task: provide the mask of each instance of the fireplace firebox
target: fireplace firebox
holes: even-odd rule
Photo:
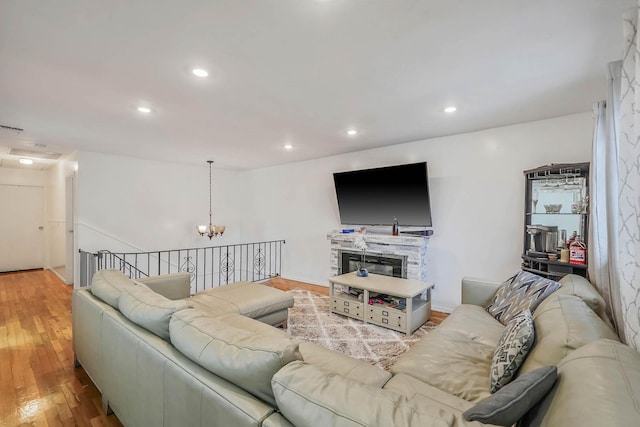
[[[389,254],[382,255],[371,253],[365,253],[364,266],[370,273],[402,278],[407,278],[407,256],[387,255]],[[356,251],[341,250],[339,256],[338,274],[343,274],[357,270],[362,262],[362,252]]]

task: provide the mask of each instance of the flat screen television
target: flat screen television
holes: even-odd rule
[[[429,192],[427,166],[426,162],[417,163],[362,170],[343,172],[333,174],[339,210],[341,224],[366,225],[391,225],[396,217],[399,225],[432,227],[432,223]]]

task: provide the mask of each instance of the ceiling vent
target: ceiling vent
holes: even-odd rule
[[[54,160],[59,158],[63,153],[58,153],[46,151],[39,151],[27,149],[17,148],[11,148],[9,152],[10,155],[40,159],[45,159]]]

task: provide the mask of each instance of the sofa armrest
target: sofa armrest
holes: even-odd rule
[[[174,300],[186,298],[190,297],[190,274],[186,272],[178,272],[169,274],[153,276],[137,279],[136,281],[144,284],[155,292],[164,296],[169,299]]]
[[[462,277],[462,304],[470,304],[484,307],[488,306],[501,283],[494,281],[469,277]]]

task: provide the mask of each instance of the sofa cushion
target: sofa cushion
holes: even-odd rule
[[[525,271],[522,271],[504,282],[497,291],[490,305],[487,307],[487,311],[498,320],[505,325],[514,317],[525,310],[530,310],[532,313],[543,300],[560,287],[560,283]]]
[[[554,365],[537,369],[519,377],[473,407],[464,412],[464,416],[467,421],[479,421],[485,424],[491,424],[508,427],[514,424],[545,396],[553,386],[557,378],[557,369]]]
[[[328,349],[311,342],[299,342],[299,349],[303,360],[308,363],[318,366],[326,368],[331,371],[346,378],[353,379],[365,384],[377,387],[381,387],[387,383],[391,377],[390,373],[378,367],[361,360],[351,357],[345,354]]]
[[[482,343],[495,348],[505,328],[504,325],[487,313],[484,307],[470,304],[461,304],[455,308],[455,310],[444,319],[438,327],[440,329],[445,329],[453,331],[459,331],[475,341]]]
[[[335,426],[419,426],[442,427],[474,426],[478,424],[465,421],[460,411],[447,411],[423,396],[418,395],[409,399],[395,392],[365,385],[357,381],[345,378],[326,369],[300,361],[296,361],[284,367],[273,376],[272,384],[279,410],[293,425],[300,427]]]
[[[213,373],[235,384],[273,406],[277,405],[271,388],[271,379],[278,370],[290,362],[301,358],[297,344],[288,338],[273,336],[265,336],[233,327],[226,323],[194,309],[187,309],[174,314],[170,322],[170,334],[173,345],[187,357]]]
[[[163,296],[154,292],[144,284],[138,283],[137,285],[123,290],[119,300],[119,309],[121,313],[131,321],[157,335],[165,340],[169,340],[169,321],[171,317],[175,312],[189,307],[188,303],[183,300],[170,300]]]
[[[215,315],[224,312],[229,312],[238,313],[255,319],[281,310],[285,310],[293,306],[294,302],[293,296],[289,293],[268,286],[250,282],[237,282],[231,284],[203,291],[196,294],[190,299],[193,306],[201,310]]]
[[[490,391],[494,393],[511,381],[516,374],[534,343],[535,334],[532,316],[530,311],[526,310],[515,317],[511,320],[505,329],[501,338],[497,346],[491,363],[490,384]]]
[[[489,386],[490,367],[495,348],[495,343],[490,345],[477,339],[477,334],[448,328],[440,326],[415,343],[411,349],[400,357],[396,363],[390,369],[393,374],[405,374],[416,378],[425,383],[465,400],[472,402],[477,402],[490,395]],[[490,317],[486,311],[485,316]]]
[[[611,322],[606,314],[606,304],[604,300],[593,285],[585,278],[581,276],[573,274],[567,274],[558,281],[561,285],[559,289],[554,292],[554,295],[571,295],[576,296],[583,300],[591,310],[593,310],[607,325],[611,326]],[[548,303],[552,299],[548,298],[542,302],[538,307],[539,309]]]
[[[290,338],[286,330],[280,328],[276,328],[270,325],[254,319],[235,313],[226,313],[213,316],[211,316],[233,327],[264,336],[272,336]]]
[[[619,340],[614,331],[601,320],[586,304],[582,299],[569,295],[559,295],[553,294],[543,306],[538,308],[533,316],[536,335],[535,343],[523,364],[519,373],[522,374],[547,365],[556,365],[571,352],[592,341],[603,339]]]
[[[135,286],[132,280],[126,276],[119,270],[100,270],[94,274],[91,283],[91,293],[104,302],[116,309],[119,309],[119,301],[120,295],[123,289],[131,288]]]
[[[474,406],[473,403],[460,398],[421,381],[415,378],[405,374],[394,375],[383,387],[386,390],[392,391],[409,399],[413,399],[419,396],[426,398],[434,404],[447,411],[454,412],[462,412]]]
[[[640,419],[640,352],[618,342],[610,340],[599,340],[587,344],[571,353],[558,364],[559,379],[553,388],[542,401],[523,418],[521,425],[535,427],[577,426],[584,427],[621,426],[637,426]]]

